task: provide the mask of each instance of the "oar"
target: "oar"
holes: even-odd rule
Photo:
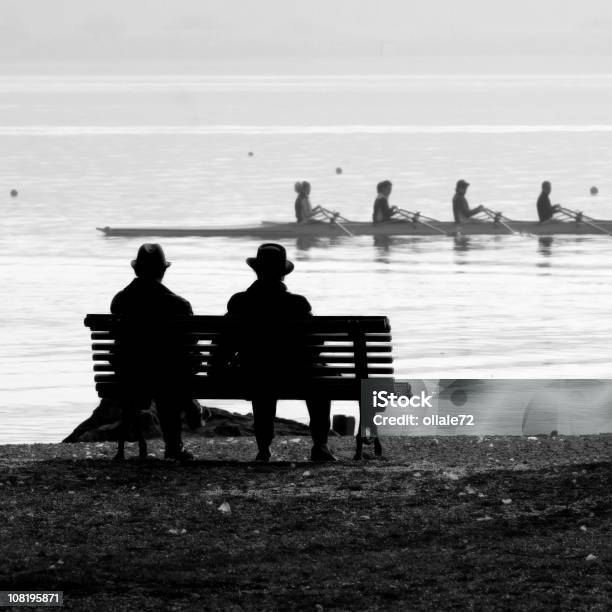
[[[406,214],[415,216],[419,219],[417,220],[424,219],[429,222],[437,223],[441,223],[440,222],[439,220],[422,214],[420,211],[416,212],[411,211],[406,209],[400,209],[402,208],[396,210]]]
[[[333,211],[322,206],[318,205],[313,210],[313,212],[321,212],[325,214],[334,216],[337,218],[346,222],[350,222],[349,220],[342,216],[339,212],[335,211]]]
[[[497,212],[490,209],[486,207],[483,207],[483,212],[490,217],[493,223],[502,225],[505,228],[513,235],[520,235],[506,222],[505,218],[501,212]]]
[[[607,230],[601,226],[595,223],[593,223],[592,218],[587,216],[583,213],[579,211],[575,211],[564,207],[559,207],[559,211],[569,217],[573,219],[578,223],[583,223],[606,234],[607,235],[612,236],[612,233]]]
[[[446,236],[448,235],[447,232],[427,222],[422,220],[424,218],[435,222],[439,222],[438,221],[429,217],[422,216],[420,212],[414,212],[403,209],[399,208],[401,209],[397,209],[397,213],[401,216],[405,218],[413,223],[420,223],[429,228]]]
[[[342,220],[343,218],[337,213],[321,206],[316,206],[311,212],[311,218],[319,217],[320,216],[326,220],[331,222],[333,217],[335,216],[336,220],[338,219]]]
[[[336,218],[345,223],[351,223],[351,220],[348,219],[336,211],[330,211],[326,209],[323,209],[327,211],[326,212],[330,213],[336,217]]]
[[[349,221],[341,216],[339,212],[332,211],[320,206],[316,207],[321,213],[325,215],[329,222],[336,225],[345,233],[349,236],[354,237],[354,235],[349,229],[344,226],[342,222]]]

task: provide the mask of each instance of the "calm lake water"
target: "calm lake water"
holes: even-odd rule
[[[542,179],[553,182],[553,200],[600,218],[612,218],[612,77],[233,77],[9,77],[0,77],[0,200],[2,211],[0,251],[4,293],[0,306],[3,351],[0,355],[0,443],[58,441],[96,406],[88,330],[82,324],[86,312],[107,312],[113,294],[132,279],[129,263],[143,239],[105,239],[94,227],[108,225],[229,225],[292,219],[294,181],[307,179],[313,183],[312,201],[356,219],[369,219],[377,181],[388,178],[395,182],[392,203],[443,219],[450,219],[450,201],[457,178],[470,180],[469,202],[484,203],[515,218],[535,219],[535,202]],[[511,236],[481,237],[458,242],[451,238],[397,238],[380,245],[370,237],[283,241],[297,268],[287,280],[290,290],[307,294],[316,314],[386,314],[392,322],[398,376],[409,378],[612,378],[612,238],[559,236],[549,240]],[[172,238],[161,241],[172,264],[165,284],[190,300],[197,314],[223,314],[228,297],[252,282],[252,273],[243,260],[256,252],[258,240]],[[498,409],[498,416],[487,418],[487,433],[520,433],[522,415]],[[586,411],[578,432],[612,430],[612,412],[592,414]],[[281,404],[279,414],[306,420],[306,410],[298,403]],[[221,403],[240,411],[250,409],[245,402]],[[590,197],[590,186],[597,185],[601,195]],[[338,405],[338,412],[355,411],[353,406]],[[17,199],[8,196],[11,188],[20,190]]]

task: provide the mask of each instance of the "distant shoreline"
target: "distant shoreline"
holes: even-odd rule
[[[569,76],[611,75],[610,58],[569,55],[553,65],[548,58],[540,56],[505,56],[479,57],[458,55],[451,57],[440,56],[388,57],[384,58],[356,57],[350,59],[322,57],[308,60],[293,57],[283,60],[274,58],[201,60],[184,60],[166,61],[157,59],[109,61],[86,58],[82,61],[12,61],[7,58],[0,69],[0,75],[30,75],[43,74],[54,75],[85,74],[89,76],[110,74],[115,75],[144,74],[151,75],[216,75],[239,76],[268,75],[341,75],[368,76],[413,75],[452,76],[473,75],[490,76],[494,75]]]

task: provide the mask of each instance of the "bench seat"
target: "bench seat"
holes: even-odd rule
[[[312,352],[315,364],[312,369],[312,375],[305,379],[279,379],[274,381],[274,395],[279,399],[291,399],[324,398],[332,400],[360,400],[360,380],[370,378],[390,378],[393,374],[393,361],[389,319],[383,316],[315,316],[304,320],[286,323],[287,327],[305,337]],[[239,335],[241,326],[247,327],[248,323],[231,317],[195,315],[197,316],[176,317],[164,322],[164,331],[176,332],[185,341],[194,373],[189,382],[191,397],[199,399],[248,399],[248,385],[237,376],[235,371],[228,377],[210,372],[210,361],[220,339],[226,334]],[[101,399],[120,397],[123,386],[120,373],[115,371],[116,343],[123,331],[136,322],[124,315],[88,314],[84,323],[91,331],[96,390]],[[155,341],[148,338],[148,345]]]

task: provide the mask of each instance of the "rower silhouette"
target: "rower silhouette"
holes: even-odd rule
[[[389,205],[389,199],[392,189],[392,183],[388,180],[377,183],[377,195],[374,203],[373,210],[372,221],[375,223],[380,223],[392,221],[397,221],[400,219],[394,219],[394,216],[398,211],[397,207]]]
[[[455,223],[462,223],[469,220],[472,216],[476,215],[485,209],[482,205],[470,210],[470,208],[466,196],[467,190],[470,184],[461,178],[456,184],[456,191],[452,199],[453,213]]]
[[[301,182],[296,182],[294,188],[297,194],[298,194],[295,203],[295,215],[298,223],[318,223],[322,221],[317,218],[322,209],[318,206],[313,208],[310,201],[311,185],[308,181],[303,181]]]
[[[543,222],[553,218],[554,214],[560,210],[560,205],[552,205],[549,197],[552,190],[551,182],[547,181],[543,181],[541,188],[541,192],[537,201],[537,209],[539,221]]]

